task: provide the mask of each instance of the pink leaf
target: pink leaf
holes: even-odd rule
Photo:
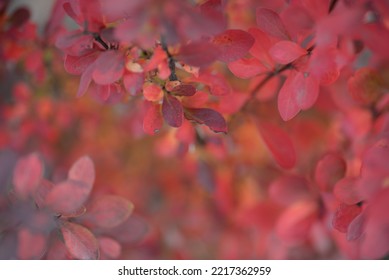
[[[289,36],[283,23],[281,19],[277,13],[269,9],[265,8],[258,8],[256,11],[256,19],[258,27],[267,34],[280,39],[283,40],[289,40]]]
[[[182,125],[183,117],[183,108],[179,100],[173,96],[169,94],[165,94],[162,105],[162,113],[164,120],[165,118],[166,123],[173,127],[179,127]]]
[[[15,190],[18,196],[25,198],[30,195],[33,195],[37,189],[43,177],[43,165],[37,153],[33,153],[19,160],[16,165],[13,174],[13,182]]]
[[[82,75],[80,80],[80,84],[77,93],[77,97],[80,97],[84,95],[88,88],[92,80],[92,75],[95,68],[95,63],[92,63],[86,68]]]
[[[89,65],[90,65],[95,61],[99,54],[99,52],[94,51],[89,53],[88,53],[81,56],[76,56],[66,55],[64,65],[65,70],[69,73],[72,74],[79,75],[86,71]]]
[[[73,223],[67,222],[62,223],[61,230],[65,244],[69,252],[73,257],[77,259],[88,260],[95,260],[99,258],[99,247],[98,242],[92,233],[86,228],[82,226]]]
[[[318,216],[318,208],[317,204],[313,201],[301,201],[292,205],[283,212],[277,222],[276,227],[276,232],[280,239],[289,244],[299,243],[307,239],[309,235],[309,232],[313,224],[316,220]]]
[[[207,41],[198,41],[196,42],[192,42],[188,44],[181,47],[179,53],[176,57],[176,59],[192,66],[199,67],[203,67],[207,66],[213,62],[218,58],[219,54],[219,50],[215,46],[215,45]]]
[[[361,212],[361,207],[360,207],[356,205],[352,205],[340,204],[336,211],[332,221],[332,224],[335,229],[343,233],[346,233],[348,228],[350,224]]]
[[[92,202],[88,204],[87,208],[87,212],[79,218],[86,224],[102,228],[110,228],[115,227],[119,225],[125,221],[131,214],[133,209],[133,205],[129,201],[124,198],[118,196],[110,195],[106,195],[95,198]]]
[[[55,185],[47,195],[46,198],[45,204],[56,213],[65,215],[70,214],[70,215],[79,210],[86,201],[90,193],[90,187],[81,181],[68,180]]]
[[[254,38],[247,32],[240,30],[228,30],[214,37],[213,42],[218,48],[220,52],[219,51],[218,59],[226,63],[234,61],[243,57],[250,49],[254,43]]]
[[[301,109],[305,110],[311,107],[316,101],[318,97],[319,93],[319,85],[316,79],[312,77],[305,73],[298,72],[294,73],[292,72],[285,82],[280,91],[278,97],[278,108],[281,116],[284,121],[288,121],[297,115]]]
[[[157,85],[153,83],[145,83],[143,86],[143,95],[147,101],[158,101],[162,99],[164,94],[160,86]]]
[[[331,191],[336,183],[345,176],[346,170],[346,163],[344,159],[337,153],[328,153],[322,157],[319,161],[316,166],[315,173],[315,180],[318,185],[322,191],[326,192]]]
[[[307,54],[307,51],[295,43],[291,41],[278,41],[269,51],[270,54],[274,60],[275,61],[281,64],[287,64],[297,59],[303,55]]]
[[[292,175],[285,175],[280,177],[271,183],[269,187],[269,194],[271,199],[280,204],[286,206],[305,198],[309,197],[310,194],[307,180],[303,177],[296,176]]]
[[[99,237],[98,240],[101,254],[102,258],[104,257],[108,259],[117,259],[120,257],[121,253],[121,248],[122,250],[120,243],[113,239],[108,237]]]
[[[251,78],[257,75],[264,73],[265,73],[269,70],[256,58],[242,58],[242,59],[234,61],[228,64],[229,69],[235,76],[239,78],[246,79]]]
[[[92,160],[89,156],[84,156],[80,158],[71,166],[71,167],[68,173],[68,179],[84,182],[91,190],[95,179],[95,169],[94,164]]]
[[[135,95],[141,91],[144,80],[144,74],[142,73],[130,73],[128,72],[124,74],[123,79],[123,83],[125,88],[131,95]]]
[[[41,233],[34,233],[29,230],[25,228],[21,228],[18,232],[18,258],[26,260],[37,259],[41,259],[46,249],[46,237]]]
[[[288,169],[292,168],[296,163],[296,155],[295,151],[294,146],[288,134],[279,127],[269,123],[262,123],[258,125],[258,127],[261,135],[264,141],[277,163],[282,167]]]
[[[227,133],[227,125],[225,120],[221,114],[211,109],[203,108],[196,109],[194,108],[187,108],[185,112],[185,116],[187,119],[192,120],[200,124],[204,124],[209,127],[209,128],[215,132],[220,132]]]
[[[350,205],[356,204],[362,201],[363,199],[359,192],[358,185],[358,180],[355,178],[343,178],[336,183],[333,190],[335,197],[341,202]]]
[[[152,135],[153,135],[158,132],[161,128],[163,124],[163,121],[161,111],[161,106],[158,104],[151,104],[149,108],[147,109],[146,114],[143,120],[143,129],[147,134]]]
[[[221,96],[228,95],[231,91],[231,89],[228,83],[225,79],[225,77],[224,77],[219,74],[203,73],[195,80],[198,82],[203,83],[209,86],[210,92],[213,95],[217,96]]]
[[[97,59],[95,63],[95,69],[92,75],[94,81],[98,84],[103,85],[107,85],[115,82],[121,78],[123,74],[124,70],[124,59],[123,54],[119,52],[114,50],[110,50],[102,53]]]

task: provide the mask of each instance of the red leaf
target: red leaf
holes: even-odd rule
[[[88,204],[87,208],[87,212],[82,216],[80,218],[84,223],[90,226],[94,226],[102,228],[110,228],[115,227],[123,223],[131,214],[133,209],[133,205],[128,201],[124,198],[118,196],[110,195],[106,195],[95,198],[92,202]]]
[[[209,86],[211,95],[220,96],[228,95],[231,91],[231,89],[229,85],[225,79],[226,78],[222,76],[219,74],[203,73],[195,80],[198,82],[203,83]]]
[[[95,169],[94,164],[92,160],[89,156],[84,156],[80,158],[71,166],[71,167],[68,173],[68,179],[79,181],[80,181],[86,184],[91,189],[92,189],[95,178]]]
[[[110,50],[102,53],[97,59],[95,63],[95,68],[92,75],[94,81],[98,84],[103,85],[107,85],[115,82],[121,78],[123,74],[124,70],[124,59],[123,54],[119,52],[114,50]]]
[[[179,127],[182,125],[183,117],[183,108],[179,100],[173,96],[169,94],[165,94],[162,105],[162,113],[164,120],[165,118],[166,123],[173,127]]]
[[[316,166],[315,173],[315,181],[319,186],[321,190],[327,192],[331,191],[336,183],[345,176],[346,170],[346,163],[344,159],[340,155],[336,153],[328,153],[322,157],[319,161]]]
[[[73,257],[77,259],[88,260],[95,260],[99,258],[99,247],[98,242],[92,233],[86,228],[82,226],[73,223],[67,222],[62,223],[61,230],[65,244],[69,252]]]
[[[295,43],[291,41],[278,41],[269,51],[270,54],[274,60],[275,61],[281,64],[287,64],[294,61],[295,60],[304,55],[307,54],[306,50],[302,48],[298,45]]]
[[[271,183],[269,187],[269,194],[271,199],[282,205],[286,206],[305,198],[309,197],[309,190],[306,178],[292,175],[285,175],[280,177]]]
[[[187,84],[183,84],[175,87],[171,90],[171,93],[177,96],[193,96],[196,92],[196,88],[192,85]]]
[[[185,112],[185,116],[187,119],[192,120],[200,124],[204,124],[209,127],[209,128],[215,132],[220,132],[227,133],[227,125],[225,120],[221,114],[211,109],[203,108],[196,109],[194,108],[187,108]]]
[[[264,141],[277,163],[282,167],[288,169],[292,168],[296,163],[296,155],[295,151],[294,146],[288,134],[279,127],[269,123],[262,123],[258,125],[258,127],[261,135]]]
[[[360,207],[356,205],[352,205],[340,204],[336,211],[332,221],[332,224],[335,229],[343,233],[346,233],[348,228],[350,224],[361,212],[361,207]]]
[[[19,197],[25,198],[30,195],[33,195],[37,189],[43,177],[43,165],[37,153],[33,153],[19,160],[16,165],[13,174],[13,184],[16,192]]]
[[[314,104],[318,97],[319,91],[319,85],[315,78],[311,77],[305,73],[297,72],[295,73],[291,73],[283,85],[279,93],[278,98],[278,108],[281,116],[284,121],[287,121],[295,117],[299,112],[302,108],[304,110],[310,108]]]
[[[81,56],[76,56],[66,55],[64,65],[65,70],[69,73],[71,74],[80,75],[84,72],[85,72],[88,67],[89,66],[96,60],[99,54],[99,52],[94,51],[89,53],[88,53]]]
[[[247,32],[240,30],[227,30],[224,32],[214,37],[213,42],[218,48],[220,52],[219,51],[218,59],[226,63],[234,61],[241,58],[246,55],[254,43],[254,38]]]
[[[311,227],[316,220],[318,216],[318,208],[317,204],[313,201],[301,201],[292,205],[283,212],[277,222],[276,227],[276,231],[281,240],[290,244],[299,243],[307,239],[308,238]]]
[[[41,233],[34,233],[29,230],[25,228],[21,228],[18,232],[18,258],[26,260],[37,259],[41,259],[46,249],[46,236]]]
[[[258,27],[263,31],[268,34],[274,37],[278,38],[282,40],[289,40],[289,36],[283,23],[281,19],[277,13],[269,9],[265,8],[258,8],[256,11],[256,19]]]
[[[55,185],[47,195],[45,204],[55,212],[59,214],[70,215],[79,210],[86,201],[90,193],[90,187],[81,181],[68,180]]]
[[[99,237],[98,239],[102,260],[103,258],[112,259],[117,259],[120,257],[121,253],[121,248],[122,250],[120,243],[113,239],[108,237]]]
[[[203,67],[207,66],[213,62],[218,58],[219,54],[219,50],[215,46],[215,45],[207,41],[198,41],[196,42],[192,42],[188,44],[181,47],[179,53],[176,57],[176,59],[192,66],[199,67]]]
[[[357,204],[357,203],[362,201],[363,199],[359,192],[358,185],[358,180],[355,178],[342,178],[344,179],[338,181],[335,185],[333,191],[336,198],[341,202],[350,205]]]
[[[151,106],[149,107],[143,120],[143,129],[147,134],[152,135],[153,135],[158,132],[161,128],[163,124],[163,121],[161,111],[161,106],[158,104],[151,104]]]
[[[230,63],[228,65],[229,70],[236,76],[243,79],[247,79],[263,73],[265,73],[269,70],[256,58],[243,58]]]

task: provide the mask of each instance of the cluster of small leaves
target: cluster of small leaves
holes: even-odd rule
[[[115,233],[120,226],[123,231],[133,209],[132,204],[124,198],[113,195],[93,195],[92,189],[95,179],[95,170],[92,160],[86,156],[79,159],[71,166],[66,179],[58,183],[52,183],[44,178],[44,167],[39,154],[33,153],[18,160],[15,164],[12,175],[11,187],[7,186],[6,174],[2,174],[0,201],[1,216],[0,231],[0,259],[99,259],[115,259],[121,256],[121,245],[115,237]],[[10,155],[2,154],[1,162],[10,161]]]

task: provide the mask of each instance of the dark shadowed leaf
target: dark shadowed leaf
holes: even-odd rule
[[[269,9],[265,8],[258,8],[256,11],[256,16],[257,26],[264,32],[274,37],[278,38],[282,40],[288,40],[289,36],[283,23],[281,19],[277,13]]]
[[[250,49],[254,43],[254,39],[250,33],[240,30],[228,30],[214,37],[213,42],[218,48],[219,52],[218,59],[226,63],[234,61],[241,58],[245,56]]]
[[[65,245],[69,252],[74,258],[84,260],[95,260],[99,258],[99,246],[98,242],[93,234],[86,228],[77,224],[68,222],[63,222],[61,229]]]
[[[16,10],[13,13],[10,17],[9,20],[10,23],[13,28],[18,28],[24,25],[29,20],[30,16],[30,12],[28,9],[24,7],[21,7]]]
[[[288,169],[294,167],[296,160],[296,155],[294,146],[292,142],[287,133],[277,126],[269,123],[262,123],[258,125],[258,127],[261,135],[264,141],[277,163],[282,167]]]
[[[88,198],[90,193],[90,189],[88,185],[80,181],[68,180],[55,185],[46,196],[45,204],[51,209],[55,212],[59,214],[70,215],[76,212],[81,208]]]
[[[171,93],[177,96],[193,96],[196,92],[196,88],[192,85],[187,84],[183,84],[175,87],[171,90]]]
[[[96,197],[87,207],[87,211],[84,215],[80,217],[84,223],[89,225],[98,227],[103,228],[110,228],[115,227],[127,220],[131,213],[133,209],[133,205],[129,201],[124,198],[118,196],[110,195]]]
[[[190,120],[192,120],[200,124],[204,124],[209,127],[209,128],[215,132],[220,132],[227,133],[227,126],[226,122],[224,118],[221,114],[214,110],[206,108],[186,108],[185,113],[185,117]]]
[[[16,165],[14,170],[13,177],[13,184],[16,192],[18,196],[24,198],[30,195],[33,195],[39,186],[43,176],[43,164],[37,153],[33,153],[19,160]]]
[[[199,41],[195,42],[192,42],[188,44],[181,47],[179,53],[176,57],[177,60],[185,63],[192,66],[198,67],[202,67],[207,66],[213,62],[218,58],[219,54],[219,50],[215,46],[215,45],[210,42],[206,41]]]
[[[73,164],[68,173],[68,179],[74,180],[76,181],[80,181],[84,183],[90,187],[91,190],[95,179],[95,169],[94,164],[92,160],[89,156],[84,156],[80,158]]]
[[[183,108],[179,100],[173,96],[169,94],[165,94],[162,105],[162,113],[163,117],[167,124],[168,124],[173,127],[179,127],[182,125],[183,117]]]

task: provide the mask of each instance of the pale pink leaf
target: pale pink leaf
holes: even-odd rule
[[[122,248],[119,242],[111,238],[107,237],[99,237],[98,239],[101,255],[102,259],[104,257],[108,259],[117,259],[120,257]]]
[[[55,185],[47,195],[45,202],[46,206],[53,210],[55,213],[66,215],[70,215],[78,211],[83,205],[86,201],[90,193],[90,189],[88,185],[81,181],[67,180]]]
[[[34,195],[34,194],[38,187],[43,177],[43,172],[44,170],[42,162],[38,154],[34,153],[19,160],[16,165],[13,174],[13,184],[16,192],[18,196],[24,198],[30,195]]]
[[[74,258],[84,260],[95,260],[99,258],[99,245],[97,240],[93,234],[86,228],[80,225],[74,223],[68,222],[63,222],[61,229],[65,245],[69,252]]]
[[[106,51],[99,55],[95,62],[95,67],[92,76],[94,81],[98,84],[103,85],[107,85],[115,82],[121,78],[124,72],[124,57],[122,53],[114,50]]]
[[[115,227],[123,223],[129,217],[132,212],[134,207],[133,204],[124,198],[118,196],[112,195],[106,195],[97,197],[90,202],[87,207],[87,212],[79,218],[87,225],[102,228],[110,228]]]
[[[84,182],[91,190],[95,180],[95,169],[94,164],[92,160],[89,156],[84,156],[80,158],[71,166],[71,167],[68,173],[68,179]]]

